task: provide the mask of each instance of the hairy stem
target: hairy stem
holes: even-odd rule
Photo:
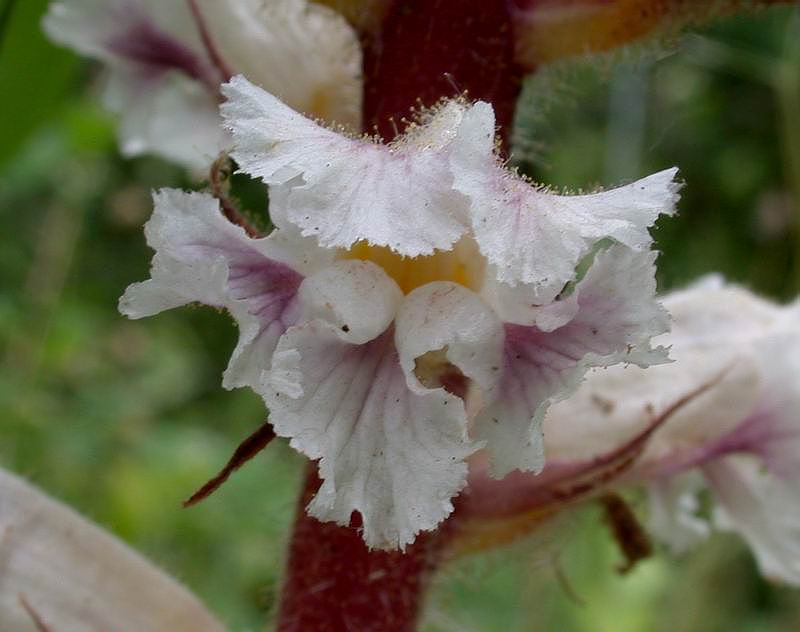
[[[427,582],[438,564],[444,540],[438,532],[421,536],[405,552],[368,551],[357,529],[360,520],[355,518],[348,529],[332,523],[322,523],[304,513],[305,508],[320,486],[316,465],[312,463],[308,468],[305,484],[298,508],[298,515],[289,550],[288,570],[277,627],[281,632],[315,630],[355,630],[367,632],[412,631],[415,627]]]
[[[223,152],[212,165],[209,174],[209,188],[211,193],[219,202],[223,215],[232,223],[241,227],[252,238],[258,238],[263,237],[260,230],[240,211],[235,203],[229,196],[229,179],[232,168],[231,159]]]

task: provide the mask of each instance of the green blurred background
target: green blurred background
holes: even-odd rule
[[[211,310],[183,309],[136,323],[119,316],[115,303],[127,284],[146,277],[150,256],[141,229],[150,212],[149,189],[165,186],[192,186],[181,171],[153,158],[124,160],[117,154],[112,120],[97,106],[97,68],[46,42],[38,30],[45,0],[6,1],[0,10],[0,289],[0,464],[21,473],[131,543],[195,590],[235,630],[257,630],[273,617],[283,558],[303,462],[278,441],[201,506],[184,511],[179,502],[222,465],[236,444],[264,420],[263,404],[252,392],[223,392],[219,381],[237,333],[228,318]],[[560,65],[527,82],[516,133],[515,159],[536,180],[573,190],[623,182],[677,164],[686,183],[679,218],[663,220],[657,230],[661,288],[667,290],[712,270],[781,300],[800,291],[800,22],[794,9],[778,9],[713,24],[668,45],[639,47],[608,59]],[[437,580],[423,628],[433,631],[763,631],[800,629],[800,593],[770,586],[759,578],[750,555],[736,538],[720,535],[682,561],[661,553],[622,578],[613,572],[618,556],[595,508],[590,508],[515,548],[452,564]],[[573,596],[556,575],[566,576]]]

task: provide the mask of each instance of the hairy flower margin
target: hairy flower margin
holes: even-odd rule
[[[652,422],[654,411],[662,411],[686,394],[708,384],[709,388],[669,418],[652,436],[644,453],[617,485],[624,487],[646,485],[650,501],[649,524],[651,532],[677,554],[687,551],[716,528],[738,532],[751,547],[765,578],[800,586],[800,397],[800,303],[779,306],[736,286],[724,284],[720,278],[712,275],[683,290],[662,297],[672,317],[672,331],[655,340],[670,347],[671,363],[645,370],[634,367],[615,367],[591,373],[573,397],[552,407],[544,423],[547,452],[556,461],[587,462],[629,440]],[[710,493],[711,509],[705,508],[701,498]]]
[[[222,128],[218,110],[220,85],[238,72],[281,98],[294,108],[325,120],[359,129],[361,117],[361,48],[356,33],[336,11],[306,0],[240,0],[236,2],[213,0],[58,0],[51,4],[42,25],[50,38],[102,63],[106,68],[103,100],[108,109],[120,115],[119,134],[122,153],[128,157],[151,153],[192,169],[205,170],[230,141]]]
[[[401,137],[386,146],[369,139],[347,137],[309,120],[241,76],[224,85],[222,113],[234,142],[233,156],[242,170],[270,186],[270,215],[277,228],[266,238],[254,239],[222,217],[217,200],[207,194],[164,190],[155,194],[155,213],[145,228],[148,242],[155,251],[150,280],[130,287],[120,301],[121,312],[136,319],[194,301],[227,309],[240,326],[240,338],[224,376],[225,387],[250,386],[265,399],[276,434],[290,438],[292,447],[318,461],[323,484],[307,510],[318,519],[349,525],[354,510],[362,515],[364,541],[372,548],[404,548],[419,531],[433,529],[452,511],[452,498],[466,485],[466,457],[485,446],[497,477],[515,469],[540,471],[544,461],[541,422],[548,405],[574,391],[588,367],[627,362],[644,366],[666,360],[664,348],[651,349],[648,339],[667,330],[667,314],[655,301],[654,260],[648,228],[661,213],[672,214],[678,197],[674,168],[617,189],[590,195],[560,196],[538,189],[505,168],[495,153],[495,125],[491,105],[452,100],[427,113]]]

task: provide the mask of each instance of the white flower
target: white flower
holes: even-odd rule
[[[674,414],[653,436],[645,453],[626,478],[627,483],[647,482],[651,503],[650,528],[675,551],[683,551],[707,534],[712,525],[698,513],[698,491],[709,488],[716,503],[714,526],[735,530],[751,545],[764,576],[800,586],[800,376],[800,305],[778,306],[737,287],[724,285],[717,277],[710,277],[687,289],[664,297],[664,303],[673,317],[672,332],[656,340],[669,345],[674,363],[646,370],[617,367],[591,374],[573,398],[552,408],[544,424],[549,454],[559,458],[588,459],[636,434],[671,403],[704,384],[713,385]]]
[[[537,471],[544,465],[540,424],[546,406],[575,389],[587,367],[623,362],[648,363],[664,359],[663,349],[651,350],[649,338],[666,330],[666,314],[654,299],[654,259],[646,227],[659,212],[672,213],[676,197],[673,169],[611,192],[571,198],[544,193],[500,167],[494,148],[494,118],[489,104],[451,101],[424,116],[406,135],[387,145],[334,133],[297,113],[241,76],[225,86],[223,113],[235,142],[233,155],[243,170],[270,185],[270,212],[277,229],[265,239],[252,239],[223,218],[214,198],[168,190],[155,195],[155,212],[147,227],[148,242],[155,250],[151,281],[131,286],[121,301],[122,312],[136,318],[193,301],[227,308],[240,325],[240,340],[224,378],[227,386],[249,385],[264,397],[276,433],[319,464],[323,484],[308,508],[313,516],[347,525],[354,510],[362,515],[364,539],[371,548],[405,547],[420,530],[432,529],[452,511],[452,499],[465,485],[465,457],[485,444],[498,475],[516,468]],[[570,285],[560,296],[543,299],[553,284]],[[503,209],[517,220],[504,221]],[[589,269],[579,278],[580,262]]]
[[[106,106],[121,115],[119,134],[123,154],[132,156],[152,152],[191,168],[204,169],[229,142],[219,124],[219,84],[240,72],[301,111],[359,129],[361,105],[361,53],[356,34],[336,11],[303,0],[58,0],[52,3],[42,25],[53,40],[103,62],[109,69],[104,95]]]
[[[191,593],[119,540],[84,519],[67,507],[49,498],[27,483],[6,471],[0,470],[0,611],[0,630],[113,630],[121,632],[140,632],[144,630],[190,630],[200,632],[220,632],[225,628]]]

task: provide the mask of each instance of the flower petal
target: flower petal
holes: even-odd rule
[[[544,428],[548,458],[563,459],[590,459],[615,447],[648,426],[653,419],[696,388],[708,383],[710,387],[676,411],[648,442],[647,450],[637,464],[638,476],[656,463],[659,476],[665,476],[664,470],[673,471],[683,463],[696,458],[696,447],[714,441],[739,424],[742,416],[752,411],[756,403],[761,382],[757,365],[748,354],[719,347],[714,355],[672,345],[670,351],[671,363],[647,368],[620,365],[591,371],[576,393],[551,407],[545,419]],[[672,337],[661,336],[656,342],[669,343]]]
[[[140,73],[149,74],[147,70],[176,68],[186,70],[190,76],[197,76],[205,72],[198,69],[206,62],[197,52],[202,50],[201,38],[196,30],[187,2],[169,3],[144,0],[61,0],[51,3],[42,23],[43,29],[52,40],[71,47],[84,54],[116,65],[125,64],[129,70],[137,66]]]
[[[120,541],[15,476],[0,470],[0,558],[3,562],[0,577],[0,630],[32,630],[51,625],[58,630],[115,630],[131,632],[146,630],[195,630],[199,632],[220,632],[225,628],[192,594]]]
[[[591,195],[561,196],[537,189],[516,175],[501,167],[492,152],[494,141],[494,115],[489,105],[478,103],[465,113],[450,155],[456,189],[470,198],[472,226],[482,253],[495,268],[498,280],[511,285],[529,284],[540,303],[551,300],[575,275],[575,267],[598,241],[611,238],[635,250],[648,249],[652,239],[647,230],[660,214],[673,214],[678,197],[678,186],[674,181],[677,169],[665,170],[626,186]]]
[[[696,493],[699,481],[693,477],[684,475],[683,477],[657,479],[648,485],[649,516],[648,527],[651,534],[668,546],[672,553],[678,555],[686,552],[708,537],[710,530],[709,524],[698,515],[700,505]]]
[[[51,2],[42,23],[43,30],[52,41],[72,47],[83,54],[107,61],[114,58],[106,43],[117,27],[115,23],[113,11],[109,11],[109,3],[105,0],[73,0],[69,2]]]
[[[305,279],[299,288],[299,296],[304,308],[304,320],[321,319],[339,329],[344,340],[357,344],[363,344],[377,337],[387,329],[394,319],[397,309],[403,298],[400,288],[380,267],[371,262],[359,260],[342,260]]]
[[[205,57],[199,35],[196,31],[186,2],[151,3],[138,0],[64,0],[51,4],[43,22],[43,28],[51,39],[110,65],[103,96],[105,107],[120,115],[119,137],[123,154],[131,157],[151,152],[197,170],[207,168],[227,140],[221,127],[215,95],[211,87],[220,80]]]
[[[409,390],[393,344],[391,328],[370,343],[358,345],[347,342],[338,328],[320,320],[290,328],[280,341],[273,357],[273,366],[261,390],[277,435],[291,437],[291,446],[313,459],[320,459],[319,470],[323,483],[307,510],[316,518],[348,525],[355,510],[362,515],[364,540],[370,548],[403,548],[413,541],[419,531],[432,529],[452,511],[451,498],[465,486],[467,468],[463,459],[474,450],[466,438],[466,421],[461,400],[440,389],[420,393]]]
[[[342,16],[330,9],[305,0],[239,0],[233,3],[216,0],[199,0],[202,10],[221,55],[232,68],[269,92],[278,96],[293,108],[328,121],[349,126],[355,130],[360,130],[362,90],[361,71],[362,67],[361,48],[357,35]]]
[[[484,399],[490,399],[499,377],[502,364],[503,334],[502,324],[491,310],[477,294],[460,285],[450,282],[433,282],[417,288],[406,297],[397,315],[395,339],[401,365],[406,374],[409,388],[416,392],[423,388],[419,374],[426,369],[419,364],[429,353],[443,351],[446,360],[479,386]]]
[[[117,132],[122,154],[128,157],[132,157],[153,153],[199,172],[205,170],[229,141],[221,126],[216,101],[202,84],[175,72],[170,72],[157,82],[145,81],[131,73],[122,70],[109,73],[103,94],[104,106],[121,117]]]
[[[800,502],[796,492],[800,475],[800,391],[796,377],[800,371],[800,315],[797,304],[784,307],[763,300],[741,288],[725,285],[714,276],[663,298],[673,315],[673,331],[657,340],[670,346],[674,363],[647,369],[614,367],[593,373],[575,395],[551,408],[544,423],[548,458],[592,460],[640,431],[673,402],[704,385],[708,387],[672,413],[648,441],[647,448],[626,474],[627,484],[648,484],[651,494],[651,521],[655,534],[679,551],[686,548],[706,530],[695,514],[692,490],[683,485],[684,477],[704,473],[718,506],[716,526],[740,532],[754,550],[763,573],[775,579],[799,585]]]
[[[768,578],[800,587],[800,504],[796,484],[782,481],[761,470],[758,463],[745,456],[731,456],[708,463],[703,469],[721,509],[718,526],[739,532],[753,550],[762,574]]]
[[[725,284],[713,275],[663,297],[663,305],[671,313],[671,331],[656,341],[669,347],[673,363],[648,369],[614,367],[591,374],[575,395],[551,408],[545,425],[548,453],[565,458],[589,457],[611,447],[648,423],[648,418],[699,385],[715,381],[714,386],[676,413],[651,441],[646,457],[639,462],[640,469],[658,465],[659,475],[708,460],[733,449],[753,451],[785,467],[786,461],[775,451],[786,444],[787,427],[799,419],[795,381],[799,320],[792,310],[766,301],[739,287]]]
[[[228,101],[220,108],[234,139],[234,157],[245,172],[271,185],[280,185],[297,176],[302,176],[303,184],[292,189],[287,198],[286,217],[307,235],[314,235],[322,246],[347,248],[364,239],[371,244],[390,247],[399,254],[413,256],[432,253],[436,249],[449,249],[465,231],[466,200],[451,188],[452,179],[447,158],[448,148],[463,113],[464,107],[455,101],[441,108],[426,125],[417,128],[405,139],[386,147],[367,140],[348,138],[314,123],[242,77],[234,77],[222,90]]]
[[[492,474],[502,476],[514,469],[538,471],[544,466],[544,454],[541,427],[544,414],[550,403],[565,398],[576,389],[588,367],[628,362],[644,365],[665,361],[665,349],[650,349],[649,339],[667,330],[667,314],[655,301],[654,253],[633,251],[623,246],[614,246],[598,254],[586,275],[577,285],[570,299],[577,303],[577,312],[568,323],[548,333],[534,326],[506,325],[505,356],[502,379],[495,401],[482,411],[476,422],[476,435],[486,440],[492,459]]]
[[[221,215],[218,201],[210,195],[165,189],[154,194],[155,212],[145,228],[148,243],[156,252],[152,263],[150,280],[129,286],[120,302],[120,312],[132,318],[140,318],[193,302],[228,309],[240,326],[240,339],[226,372],[223,384],[228,388],[257,385],[261,372],[269,367],[269,359],[278,339],[299,315],[295,296],[303,277],[290,264],[304,265],[311,257],[298,247],[288,262],[282,262],[270,257],[275,251],[281,257],[291,253],[282,241],[286,236],[279,231],[263,239],[250,239],[241,228],[231,223]]]
[[[299,294],[307,315],[324,318],[290,329],[281,340],[263,391],[277,433],[292,437],[292,445],[313,459],[321,457],[320,472],[324,482],[308,511],[319,518],[349,524],[353,510],[361,512],[366,543],[373,548],[401,548],[413,541],[417,532],[435,527],[452,509],[451,498],[464,486],[466,467],[462,460],[476,448],[468,441],[464,401],[440,388],[427,388],[415,377],[415,360],[432,350],[447,349],[447,358],[483,388],[491,389],[498,373],[487,366],[492,362],[499,369],[503,327],[477,295],[453,283],[432,283],[417,289],[404,299],[398,287],[379,267],[367,261],[345,260],[305,280]],[[389,326],[401,301],[396,333]]]
[[[669,343],[680,349],[690,347],[697,350],[710,350],[721,346],[742,348],[746,345],[777,330],[786,317],[792,318],[791,310],[764,299],[741,287],[725,283],[718,275],[708,275],[693,283],[689,287],[671,293],[663,298],[664,305],[670,313],[672,322]],[[798,318],[794,315],[795,321],[786,323],[790,330],[797,331]]]

